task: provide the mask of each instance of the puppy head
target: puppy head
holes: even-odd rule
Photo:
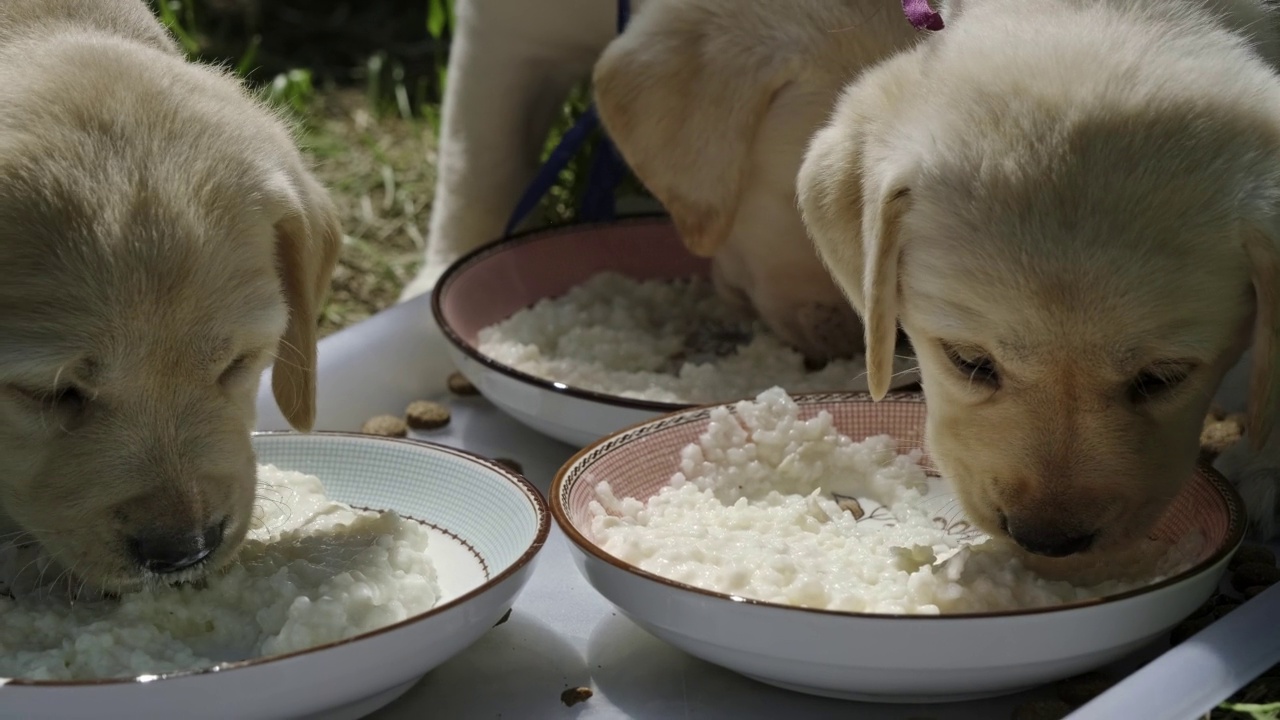
[[[795,178],[809,134],[826,118],[847,69],[874,58],[909,37],[910,28],[882,17],[864,18],[855,8],[833,8],[831,3],[798,3],[787,8],[788,21],[780,26],[774,8],[719,2],[654,2],[645,4],[625,33],[610,44],[594,69],[595,101],[606,129],[634,172],[669,212],[679,233],[691,252],[712,259],[713,277],[720,294],[734,303],[752,307],[775,334],[813,358],[827,358],[860,352],[862,330],[853,312],[813,251],[795,205]]]
[[[985,74],[925,77],[926,52],[912,52],[869,73],[846,92],[831,122],[815,136],[798,180],[804,217],[821,255],[865,321],[870,385],[877,398],[887,391],[895,326],[899,322],[917,351],[928,407],[926,445],[939,470],[952,481],[970,517],[992,535],[1008,537],[1038,556],[1061,557],[1093,549],[1112,552],[1144,536],[1192,472],[1203,416],[1216,386],[1250,340],[1265,350],[1255,370],[1255,423],[1265,423],[1274,405],[1277,243],[1275,211],[1280,140],[1275,89],[1260,80],[1242,94],[1195,89],[1183,95],[1151,97],[1120,83],[1114,97],[1097,88],[1072,93],[1012,94]]]
[[[339,230],[327,196],[306,172],[280,123],[245,99],[232,82],[186,66],[159,66],[163,72],[183,75],[176,94],[146,79],[156,65],[124,61],[108,71],[124,79],[89,77],[88,85],[128,82],[137,105],[114,105],[80,87],[57,87],[77,75],[57,74],[46,91],[60,98],[85,97],[84,102],[33,97],[29,106],[11,107],[25,129],[0,135],[0,263],[6,270],[0,293],[0,511],[28,539],[40,543],[61,571],[89,587],[115,590],[194,577],[232,558],[249,526],[256,485],[256,464],[250,441],[260,374],[275,357],[274,390],[289,420],[300,429],[308,429],[314,414],[315,315],[336,256]],[[116,112],[118,122],[94,124]]]

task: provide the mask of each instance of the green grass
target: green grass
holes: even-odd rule
[[[454,18],[452,0],[380,0],[374,4],[340,0],[230,0],[258,10],[258,15],[227,15],[228,0],[152,0],[154,9],[193,60],[229,66],[268,101],[287,110],[297,123],[303,150],[314,161],[317,174],[331,192],[343,218],[346,235],[330,298],[321,315],[322,330],[327,333],[343,328],[393,304],[417,267],[424,245],[435,178],[435,144]],[[573,222],[592,158],[591,146],[571,161],[532,215],[533,226]],[[367,26],[369,35],[388,25],[404,25],[421,20],[417,35],[405,35],[411,42],[389,42],[380,47],[356,37],[352,45],[370,49],[362,58],[357,50],[334,49],[316,61],[315,39],[334,32],[333,12],[352,19],[347,24]],[[584,83],[574,89],[545,145],[548,153],[590,102],[590,88]]]

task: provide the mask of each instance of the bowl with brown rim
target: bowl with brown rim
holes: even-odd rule
[[[330,497],[360,508],[393,510],[428,527],[428,554],[437,573],[441,596],[430,610],[378,629],[335,642],[281,655],[231,660],[211,666],[110,678],[56,680],[0,679],[0,717],[29,720],[94,717],[222,719],[319,718],[341,720],[360,718],[396,699],[430,670],[472,645],[507,613],[532,573],[551,524],[544,498],[525,478],[496,463],[459,450],[426,442],[354,434],[321,432],[305,433],[255,433],[253,444],[258,462],[319,477]]]
[[[1189,533],[1199,533],[1202,542],[1182,563],[1183,570],[1147,586],[1094,600],[1021,610],[943,615],[872,614],[799,607],[740,597],[671,580],[624,561],[604,550],[593,535],[591,506],[599,482],[608,481],[615,496],[646,500],[659,491],[680,468],[681,450],[707,430],[713,406],[676,412],[622,431],[584,448],[560,469],[550,490],[551,511],[569,539],[574,562],[587,581],[629,618],[655,636],[692,655],[769,684],[815,695],[880,702],[950,702],[1011,693],[1099,668],[1151,643],[1197,609],[1215,590],[1244,534],[1243,504],[1233,487],[1207,465],[1198,467],[1149,537],[1172,544]],[[877,403],[863,393],[796,395],[802,419],[829,412],[838,431],[855,441],[888,434],[904,449],[924,446],[925,405],[921,395],[897,393]],[[935,477],[924,500],[936,508],[935,525],[972,538],[974,533],[943,480]]]
[[[486,245],[457,260],[441,276],[431,297],[434,319],[444,335],[451,361],[491,403],[530,428],[578,448],[620,429],[667,413],[690,408],[693,404],[645,399],[608,388],[574,386],[554,377],[539,377],[498,360],[481,350],[480,332],[543,300],[557,298],[602,272],[614,273],[639,281],[670,281],[710,278],[710,260],[690,254],[667,217],[636,217],[606,223],[574,224],[526,233]],[[892,387],[901,388],[917,383],[918,377],[909,358],[901,359],[902,371],[894,375]],[[856,373],[838,387],[820,389],[866,391],[865,379]]]

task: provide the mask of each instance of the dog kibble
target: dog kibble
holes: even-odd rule
[[[1056,694],[1060,700],[1074,707],[1078,707],[1089,702],[1116,684],[1116,680],[1100,672],[1089,672],[1060,681],[1056,685]]]
[[[1242,564],[1235,569],[1231,579],[1232,587],[1239,591],[1249,587],[1263,586],[1268,587],[1280,581],[1280,569],[1274,565],[1257,562],[1248,562]]]
[[[361,433],[389,437],[406,437],[408,428],[404,420],[398,417],[390,415],[380,415],[369,419],[362,425]]]
[[[433,430],[443,428],[449,424],[451,417],[449,409],[441,404],[424,400],[420,400],[409,404],[405,412],[405,418],[409,428],[416,430]]]
[[[566,707],[571,707],[579,703],[584,702],[593,696],[593,691],[589,688],[585,687],[567,688],[560,696],[562,702]]]
[[[1276,566],[1276,556],[1270,548],[1257,544],[1247,543],[1241,545],[1233,556],[1229,563],[1229,569],[1234,570],[1244,564],[1257,563]]]
[[[1070,704],[1059,699],[1048,699],[1044,700],[1034,700],[1018,706],[1011,715],[1011,720],[1061,720],[1071,714],[1074,709]]]
[[[454,372],[448,376],[447,383],[448,390],[454,394],[460,396],[474,396],[480,393],[478,390],[461,372]]]
[[[494,463],[504,467],[517,474],[523,475],[523,468],[520,463],[510,458],[499,457],[497,458],[492,458]]]

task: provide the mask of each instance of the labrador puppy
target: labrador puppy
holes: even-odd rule
[[[798,181],[803,218],[827,267],[864,320],[870,385],[877,399],[887,390],[896,325],[913,341],[929,403],[926,438],[931,459],[954,483],[968,513],[982,528],[1047,558],[1117,551],[1148,532],[1191,473],[1203,419],[1216,388],[1247,346],[1253,345],[1249,423],[1255,439],[1270,434],[1280,385],[1280,87],[1275,74],[1277,20],[1261,0],[964,0],[942,4],[946,27],[919,45],[868,70],[850,84],[808,148]],[[1274,530],[1275,505],[1255,502],[1249,510],[1259,536]]]
[[[669,213],[690,251],[712,259],[713,279],[721,296],[740,306],[750,306],[777,335],[812,358],[828,358],[860,352],[862,332],[857,317],[817,258],[795,205],[795,178],[809,136],[823,122],[844,83],[858,70],[917,41],[918,36],[892,4],[871,0],[808,0],[785,3],[744,3],[733,0],[646,0],[633,4],[634,13],[624,33],[615,37],[615,3],[596,0],[557,0],[532,6],[500,0],[462,0],[457,7],[458,24],[444,104],[438,181],[424,270],[405,292],[406,299],[429,289],[442,270],[464,252],[497,237],[523,186],[533,176],[546,133],[572,84],[592,70],[595,100],[604,127],[636,175]]]
[[[250,441],[259,376],[274,357],[274,395],[294,428],[309,430],[314,419],[316,319],[339,250],[341,228],[328,196],[308,171],[285,124],[222,70],[187,63],[142,0],[0,0],[0,383],[0,516],[7,544],[37,544],[53,563],[48,575],[107,592],[196,577],[231,558],[247,531],[255,496],[256,468]]]

